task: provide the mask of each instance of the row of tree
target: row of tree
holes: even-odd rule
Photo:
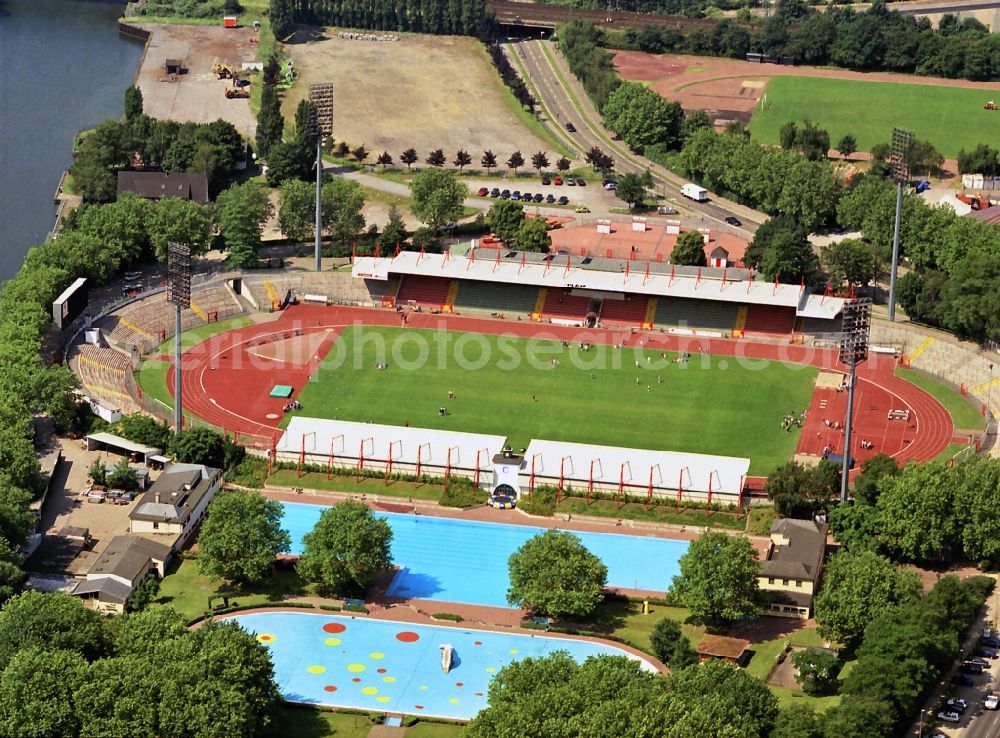
[[[280,698],[267,649],[236,624],[209,622],[189,632],[185,618],[169,607],[161,607],[108,620],[84,607],[81,600],[59,593],[26,592],[8,601],[0,612],[0,669],[0,734],[41,736],[156,735],[165,738],[186,738],[197,735],[222,735],[246,738],[263,733]]]
[[[960,150],[957,161],[959,174],[976,173],[991,177],[1000,176],[1000,151],[986,144],[981,144],[971,152]]]
[[[612,92],[622,83],[614,66],[612,55],[603,49],[604,39],[604,32],[592,23],[583,21],[571,21],[559,28],[558,40],[559,46],[572,72],[579,80],[598,110],[602,110]]]
[[[419,0],[364,2],[357,0],[270,0],[269,16],[273,32],[278,39],[284,39],[293,32],[296,23],[318,26],[334,26],[448,35],[465,35],[485,38],[491,36],[495,21],[482,0]]]
[[[990,34],[989,29],[974,18],[959,19],[946,13],[935,30],[928,18],[902,14],[887,9],[884,2],[875,2],[868,10],[857,12],[849,8],[835,7],[815,11],[800,0],[781,0],[774,15],[760,23],[745,12],[735,19],[721,18],[710,28],[697,28],[688,34],[664,24],[628,30],[613,39],[618,46],[654,53],[685,53],[743,59],[749,51],[775,57],[790,57],[796,64],[829,65],[864,71],[885,71],[976,80],[994,80],[1000,76],[1000,34]],[[693,7],[703,4],[698,0]]]
[[[510,89],[512,94],[521,106],[533,112],[536,101],[524,81],[512,66],[510,62],[499,43],[491,43],[487,45],[487,50],[493,64],[505,85]]]

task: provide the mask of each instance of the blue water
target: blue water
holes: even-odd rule
[[[466,521],[438,517],[375,513],[388,521],[393,532],[392,559],[401,569],[387,593],[393,596],[502,607],[507,607],[506,592],[509,586],[508,557],[530,538],[546,530],[540,527]],[[666,590],[678,569],[678,560],[687,550],[688,542],[658,538],[573,531],[608,568],[608,586],[648,590]],[[283,526],[292,537],[292,554],[301,554],[303,536],[311,531],[325,506],[285,502]]]
[[[468,720],[485,707],[488,683],[501,667],[523,658],[543,656],[556,650],[566,650],[577,662],[599,654],[632,656],[628,652],[594,642],[537,635],[519,635],[385,621],[374,619],[305,613],[273,612],[232,617],[268,648],[274,664],[277,682],[285,700],[373,711],[423,715]],[[453,646],[452,669],[446,674],[441,667],[441,644]]]

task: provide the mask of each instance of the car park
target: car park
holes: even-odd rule
[[[992,710],[997,710],[1000,706],[1000,697],[994,694],[992,694],[987,696],[984,705],[985,709]]]
[[[567,205],[569,201],[568,202],[568,197],[564,196],[560,196],[558,200],[558,204],[563,205]]]
[[[576,184],[581,187],[586,186],[586,181],[582,178],[576,178]]]
[[[487,195],[489,191],[487,187],[480,187],[478,191],[478,196],[482,197]]]
[[[536,193],[533,197],[533,201],[536,203],[540,203],[543,201],[544,197],[542,193]]]
[[[553,180],[553,184],[558,186],[563,184],[563,179],[559,176],[555,176]]]
[[[742,223],[739,219],[734,216],[728,216],[725,218],[725,222],[730,225],[738,227],[742,225]]]
[[[495,187],[489,193],[490,197],[499,197],[500,195],[500,189]]]
[[[500,194],[500,198],[503,199],[508,199],[511,197],[511,193],[509,189],[504,189]]]
[[[937,714],[937,718],[943,722],[952,723],[957,723],[961,720],[959,713],[951,711],[943,711],[938,713]]]

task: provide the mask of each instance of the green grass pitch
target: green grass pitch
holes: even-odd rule
[[[781,419],[790,412],[800,412],[809,405],[817,372],[816,368],[773,363],[743,367],[731,357],[693,355],[687,364],[673,363],[674,355],[598,346],[581,353],[576,344],[565,347],[559,342],[469,334],[365,326],[359,334],[349,328],[298,396],[305,416],[505,435],[515,449],[526,446],[530,438],[736,456],[750,456],[752,474],[766,474],[792,457],[799,433],[782,431]],[[384,371],[374,368],[382,360],[389,365]],[[440,407],[448,408],[448,416],[437,414]]]
[[[1000,139],[1000,111],[985,111],[982,105],[992,98],[1000,102],[1000,92],[953,87],[787,76],[775,76],[768,82],[764,110],[759,105],[751,120],[750,129],[754,137],[764,143],[778,144],[780,127],[790,119],[800,124],[806,117],[829,132],[832,147],[836,145],[845,133],[855,135],[859,151],[868,151],[877,143],[889,143],[893,126],[909,129],[918,139],[930,141],[946,158],[955,158],[961,149],[971,150],[981,143],[993,143]]]

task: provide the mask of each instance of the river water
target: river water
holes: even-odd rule
[[[106,119],[121,116],[124,90],[134,78],[143,45],[118,37],[116,21],[123,4],[74,0],[0,0],[0,282],[16,273],[29,246],[43,242],[54,222],[53,196],[60,177],[71,162],[71,146],[75,134]]]

